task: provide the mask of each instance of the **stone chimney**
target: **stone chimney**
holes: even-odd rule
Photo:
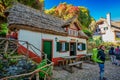
[[[108,25],[111,26],[111,17],[109,12],[106,16]]]

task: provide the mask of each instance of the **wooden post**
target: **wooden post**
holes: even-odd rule
[[[30,43],[26,42],[27,48],[27,53],[26,51],[27,57],[28,60],[29,56],[29,44]]]
[[[8,40],[6,40],[5,48],[4,49],[4,53],[6,54],[8,47]]]
[[[36,73],[36,80],[39,80],[39,73]]]

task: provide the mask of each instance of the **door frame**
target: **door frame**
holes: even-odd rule
[[[53,40],[51,39],[42,39],[42,49],[41,49],[43,53],[43,49],[44,45],[43,43],[44,41],[48,41],[52,42],[52,46],[51,44],[52,48],[51,53],[51,60],[52,62],[53,54]]]
[[[76,44],[76,42],[70,42],[70,47],[69,45],[70,49],[69,47],[70,51],[69,54],[71,57],[71,43]],[[74,56],[78,55],[77,54],[77,50],[75,48],[75,55]],[[78,47],[76,46],[75,46],[76,48]]]

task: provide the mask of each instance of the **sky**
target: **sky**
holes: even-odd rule
[[[106,14],[109,13],[111,14],[111,20],[116,21],[120,21],[120,0],[45,0],[45,7],[44,5],[45,9],[49,9],[53,7],[54,6],[60,5],[58,4],[61,3],[66,2],[67,4],[71,4],[75,6],[83,6],[87,8],[90,12],[90,14],[96,21],[100,19],[101,17],[106,18]]]

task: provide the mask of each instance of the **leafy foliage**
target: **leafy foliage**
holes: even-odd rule
[[[0,0],[0,19],[2,19],[2,21],[0,20],[0,36],[5,36],[7,32],[9,30],[7,29],[7,24],[2,22],[6,22],[6,16],[4,15],[4,12],[7,8],[10,8],[12,6],[13,2],[18,2],[23,4],[35,8],[35,9],[39,9],[40,10],[42,8],[43,5],[42,5],[44,3],[44,0]],[[4,21],[3,21],[4,20]],[[2,24],[1,23],[2,23]]]
[[[83,31],[87,36],[91,37],[92,36],[92,32],[90,30],[86,29],[83,30]]]
[[[54,7],[50,9],[45,11],[45,13],[53,15],[64,19],[65,20],[69,19],[76,15],[77,13],[78,15],[79,9],[79,8],[70,4],[64,3],[59,4],[57,7]]]
[[[45,10],[46,15],[47,14],[54,15],[55,13],[56,6],[48,10]]]
[[[81,22],[82,25],[88,27],[91,22],[91,17],[89,13],[89,10],[87,8],[83,7],[80,7],[79,5],[80,12],[79,13],[79,17],[78,17],[80,22]]]
[[[6,36],[7,31],[8,33],[7,23],[3,23],[2,25],[1,23],[0,30],[0,36]]]
[[[10,4],[14,2],[18,0],[1,0],[0,3],[0,16],[5,17],[4,15],[4,11],[9,7],[12,5]]]
[[[82,6],[74,6],[70,4],[68,4],[64,2],[65,3],[61,3],[56,7],[54,7],[48,10],[45,10],[45,13],[50,14],[56,16],[65,20],[67,20],[71,18],[72,18],[72,17],[77,15],[78,17],[78,19],[82,26],[83,31],[86,33],[87,33],[88,36],[92,36],[89,34],[92,34],[93,28],[89,28],[92,27],[96,27],[94,26],[95,24],[91,24],[92,23],[95,22],[94,18],[90,16],[89,10],[86,8]],[[90,23],[92,26],[88,26],[90,25]]]
[[[4,15],[4,11],[8,8],[11,7],[12,3],[14,2],[18,2],[28,6],[32,7],[36,9],[39,9],[43,6],[44,0],[0,0],[0,16],[5,17]]]
[[[96,23],[94,19],[92,17],[92,20],[88,28],[93,34],[94,32],[94,31],[96,27],[95,28],[96,24]]]

